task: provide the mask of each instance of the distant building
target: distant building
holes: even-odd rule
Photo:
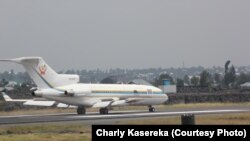
[[[159,88],[163,90],[164,93],[177,93],[177,90],[176,85],[171,85],[169,80],[168,79],[164,79],[166,80],[163,80],[163,85],[159,86]]]
[[[248,82],[241,84],[240,87],[243,88],[250,88],[250,82]]]

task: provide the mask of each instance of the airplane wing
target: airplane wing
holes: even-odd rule
[[[127,98],[129,99],[125,99],[119,100],[115,99],[111,100],[112,99],[108,100],[102,100],[99,102],[96,103],[91,107],[96,108],[102,108],[110,106],[112,107],[113,106],[123,106],[128,105],[139,101],[142,99],[136,98]]]
[[[3,97],[6,102],[19,102],[23,103],[23,105],[35,106],[39,106],[50,107],[55,106],[61,108],[75,108],[75,106],[69,105],[63,103],[59,103],[55,101],[49,101],[45,99],[37,98],[39,99],[13,99],[10,97],[4,92],[2,92]]]
[[[36,101],[30,100],[32,101],[26,101],[23,105],[37,106],[43,106],[47,107],[52,106],[54,105],[55,101]]]

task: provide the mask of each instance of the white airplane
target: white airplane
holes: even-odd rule
[[[4,97],[6,101],[19,102],[24,102],[25,105],[46,106],[52,106],[56,104],[58,108],[59,107],[77,107],[77,113],[81,115],[86,113],[86,108],[96,107],[100,109],[100,114],[108,114],[109,110],[113,107],[118,106],[127,106],[131,105],[136,106],[148,106],[150,112],[154,112],[155,108],[151,105],[157,105],[162,104],[168,100],[168,96],[162,92],[162,90],[153,86],[142,85],[128,84],[87,84],[79,83],[79,75],[61,74],[56,73],[50,66],[49,67],[46,63],[41,57],[20,57],[22,58],[8,59],[0,60],[1,61],[9,61],[17,63],[23,65],[29,75],[38,87],[32,91],[32,95],[44,98],[42,100],[36,99],[18,100],[20,99],[12,99],[4,93]]]

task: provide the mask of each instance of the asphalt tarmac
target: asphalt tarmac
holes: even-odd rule
[[[146,111],[139,110],[129,111],[110,111],[110,113],[106,115],[100,115],[100,114],[96,112],[92,112],[88,113],[85,115],[78,115],[75,113],[66,113],[54,114],[32,115],[27,115],[5,116],[0,116],[0,125],[16,124],[37,123],[63,122],[76,122],[74,121],[81,122],[95,124],[109,123],[111,121],[117,121],[134,119],[159,117],[168,116],[179,116],[185,114],[203,115],[208,114],[222,114],[235,113],[250,112],[250,106],[237,106],[235,107],[231,106],[228,106],[224,107],[202,108],[197,107],[195,108],[185,108],[180,109],[180,108],[169,109],[158,111],[157,111],[153,113]]]

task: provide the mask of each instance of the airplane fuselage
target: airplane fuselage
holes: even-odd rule
[[[73,96],[68,96],[62,93],[59,97],[59,95],[56,96],[52,95],[44,95],[42,96],[50,100],[53,100],[72,105],[79,106],[92,107],[95,103],[109,101],[116,101],[110,104],[110,106],[133,105],[154,105],[163,104],[166,100],[167,102],[168,98],[166,94],[165,94],[159,89],[155,87],[151,86],[142,85],[124,84],[84,84],[78,83],[80,84],[74,84],[55,88],[56,90],[61,91],[66,91],[71,90],[75,92]]]

